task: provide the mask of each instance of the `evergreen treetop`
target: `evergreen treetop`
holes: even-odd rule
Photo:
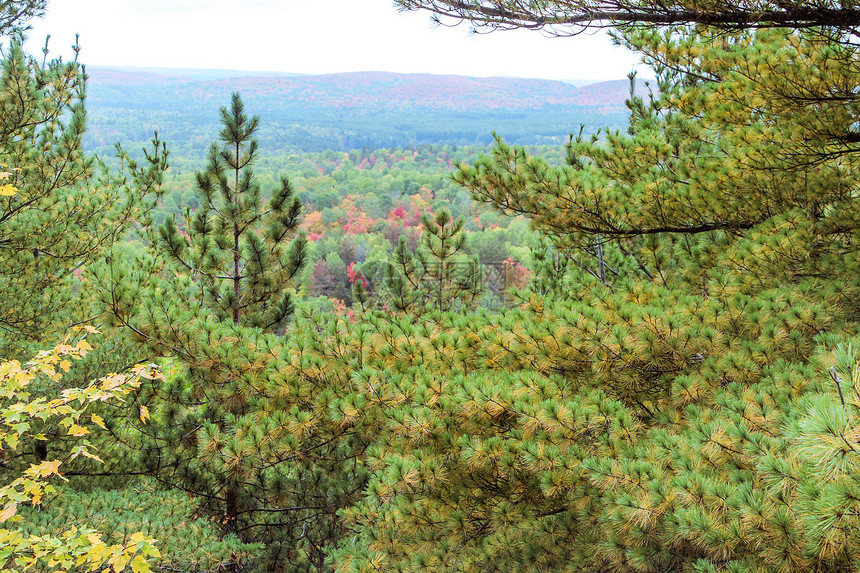
[[[472,307],[484,289],[478,261],[465,255],[466,239],[464,232],[464,223],[461,218],[455,219],[445,210],[441,210],[434,216],[425,213],[421,219],[423,231],[420,243],[414,255],[409,250],[403,237],[399,241],[391,264],[386,267],[385,283],[389,302],[395,310],[419,313],[424,310],[447,311],[455,309]]]
[[[183,273],[188,273],[195,285],[196,297],[221,320],[275,331],[284,327],[294,309],[289,284],[304,264],[305,240],[303,234],[293,239],[301,212],[301,205],[288,178],[284,177],[266,202],[251,168],[258,154],[258,143],[253,137],[260,124],[259,116],[248,117],[239,94],[234,92],[229,108],[221,108],[222,129],[218,135],[222,146],[213,145],[210,150],[207,170],[196,173],[197,191],[202,207],[186,214],[183,231],[172,217],[159,230],[159,238],[169,257]]]
[[[121,239],[132,224],[142,220],[158,194],[167,158],[166,148],[157,138],[143,163],[131,161],[120,148],[121,171],[112,171],[83,151],[82,142],[87,120],[84,104],[86,76],[77,58],[67,62],[59,58],[39,61],[23,52],[24,37],[15,32],[4,47],[0,64],[0,174],[6,187],[0,193],[0,289],[5,294],[0,303],[0,347],[12,353],[29,344],[56,338],[68,325],[93,319],[88,298],[95,293],[76,289],[75,271],[81,271]],[[0,11],[16,3],[4,2]],[[0,34],[5,31],[0,16]]]

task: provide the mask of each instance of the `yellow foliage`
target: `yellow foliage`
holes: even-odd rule
[[[155,378],[161,375],[151,367],[136,366],[130,374],[111,374],[84,387],[63,389],[60,398],[49,400],[29,394],[26,387],[42,377],[59,382],[61,376],[54,366],[67,373],[73,360],[83,358],[92,347],[83,338],[74,343],[68,338],[52,350],[40,352],[33,360],[25,364],[14,361],[0,362],[0,452],[17,449],[21,439],[44,439],[43,435],[31,433],[30,421],[56,419],[73,436],[83,436],[90,433],[83,416],[87,404],[97,401],[113,400],[129,394],[139,386],[141,377]],[[0,528],[0,547],[5,548],[0,559],[0,573],[23,570],[38,564],[51,570],[87,569],[119,572],[130,568],[135,573],[147,573],[150,569],[145,557],[158,557],[153,539],[135,533],[125,545],[107,546],[97,534],[72,527],[57,537],[47,536],[26,537],[18,531]],[[0,488],[0,523],[19,521],[18,508],[20,504],[41,505],[45,495],[54,491],[47,481],[51,477],[61,475],[59,459],[31,465],[16,479]],[[89,444],[85,442],[69,453],[71,458],[81,455],[99,460],[96,456],[88,451]],[[104,421],[100,416],[90,415],[90,422],[104,428]],[[90,326],[76,331],[95,332]]]

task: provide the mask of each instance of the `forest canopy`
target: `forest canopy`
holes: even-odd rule
[[[61,473],[70,481],[36,500],[20,495],[0,513],[27,535],[56,539],[65,515],[102,516],[102,533],[119,555],[148,554],[154,568],[183,571],[364,572],[377,571],[756,572],[860,570],[860,368],[858,364],[860,301],[860,213],[856,180],[860,81],[853,6],[834,4],[624,3],[401,0],[399,5],[465,20],[485,29],[526,27],[574,34],[589,24],[617,26],[616,39],[641,54],[658,76],[650,94],[631,93],[627,127],[575,133],[561,150],[509,145],[501,132],[491,148],[478,151],[439,146],[327,151],[295,159],[297,174],[286,177],[254,139],[260,121],[238,93],[223,102],[218,139],[203,157],[175,161],[205,168],[168,179],[165,143],[157,137],[139,161],[120,148],[114,170],[82,151],[84,78],[77,62],[35,61],[13,39],[3,58],[0,145],[6,185],[0,187],[0,262],[8,296],[0,306],[1,346],[9,357],[38,356],[30,366],[3,360],[0,381],[35,368],[46,377],[27,383],[37,405],[51,405],[67,391],[49,383],[65,373],[68,387],[90,389],[90,380],[139,378],[121,401],[92,402],[88,427],[33,416],[21,427],[20,387],[0,394],[0,416],[14,426],[3,442],[0,469],[7,484],[70,449],[70,441],[88,436],[105,459],[66,458],[41,478]],[[104,325],[100,349],[81,356],[89,341],[38,355],[83,320]],[[82,359],[71,374],[63,351]],[[87,201],[94,188],[110,209]],[[155,553],[148,538],[164,540]]]

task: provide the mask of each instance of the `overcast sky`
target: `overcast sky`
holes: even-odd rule
[[[632,70],[639,59],[625,49],[614,47],[605,33],[571,38],[549,38],[532,31],[500,32],[478,35],[470,34],[467,25],[450,28],[433,26],[428,13],[397,13],[393,0],[49,0],[47,17],[34,22],[30,50],[35,51],[50,33],[52,51],[65,54],[76,33],[81,34],[82,62],[94,65],[260,70],[318,74],[366,70],[483,76],[495,75],[560,79],[621,79]]]

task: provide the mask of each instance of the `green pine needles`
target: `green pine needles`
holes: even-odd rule
[[[160,241],[172,261],[193,280],[200,301],[220,319],[273,331],[282,330],[294,310],[290,282],[304,265],[306,242],[303,234],[294,237],[301,212],[301,204],[294,194],[289,178],[284,177],[266,202],[251,167],[258,155],[258,143],[253,137],[260,124],[259,116],[247,117],[240,95],[234,92],[229,108],[221,108],[222,129],[218,137],[222,146],[212,145],[207,170],[197,173],[197,190],[201,206],[196,212],[186,214],[183,232],[175,219],[170,219],[159,230]]]
[[[405,240],[401,237],[394,255],[394,262],[386,268],[385,283],[391,305],[397,311],[419,312],[425,310],[447,311],[465,308],[473,308],[484,288],[479,261],[466,255],[466,238],[463,233],[464,223],[462,219],[455,219],[444,209],[432,217],[425,214],[421,219],[423,230],[421,243],[414,254],[408,250]]]
[[[98,159],[85,153],[82,145],[86,124],[85,96],[86,76],[76,57],[67,62],[59,58],[40,61],[24,52],[24,37],[14,32],[0,54],[0,230],[0,349],[16,354],[26,347],[60,339],[67,325],[93,320],[90,306],[92,291],[80,290],[76,276],[121,240],[131,225],[142,220],[158,194],[167,158],[166,148],[156,138],[143,163],[128,161],[122,149],[118,150],[124,169],[119,172],[108,170]],[[7,32],[5,20],[15,10],[40,10],[37,3],[1,2],[0,7],[0,34]]]
[[[221,113],[222,131],[196,184],[200,208],[166,224],[155,233],[164,257],[117,263],[97,277],[104,306],[134,334],[135,351],[163,357],[165,377],[144,381],[129,409],[111,405],[92,410],[112,459],[99,470],[113,478],[144,473],[200,502],[193,506],[225,539],[199,558],[165,550],[162,567],[232,568],[271,572],[652,573],[860,571],[860,327],[860,212],[858,208],[860,47],[843,38],[781,29],[714,31],[704,27],[657,30],[630,26],[619,37],[655,65],[659,94],[630,100],[630,129],[571,139],[564,166],[498,140],[491,154],[452,174],[475,198],[506,214],[525,214],[544,242],[532,251],[530,288],[515,295],[518,303],[498,311],[474,308],[483,286],[460,220],[441,209],[423,217],[421,242],[413,248],[399,242],[376,305],[346,256],[327,248],[315,288],[330,295],[335,268],[355,282],[354,312],[319,312],[310,302],[291,323],[292,282],[303,264],[306,244],[297,227],[301,209],[288,179],[267,194],[253,177],[259,119],[246,114],[238,93]],[[35,293],[43,283],[22,228],[4,224],[0,210],[0,285],[14,284],[2,271],[21,268],[20,283]],[[29,141],[7,171],[13,189],[0,186],[2,208],[32,194],[37,167],[56,172],[50,152],[34,158]],[[181,521],[183,502],[174,492],[159,492],[160,506],[138,505],[169,529]],[[68,515],[95,514],[75,494]],[[15,158],[7,149],[24,140],[0,135],[0,153]],[[201,529],[186,538],[208,544],[215,535]],[[46,253],[53,235],[45,231],[33,240]],[[9,317],[14,304],[0,304],[0,324]],[[337,216],[318,215],[323,233]],[[49,428],[50,454],[60,448]],[[562,10],[564,2],[531,2]],[[80,133],[72,112],[69,137]]]

